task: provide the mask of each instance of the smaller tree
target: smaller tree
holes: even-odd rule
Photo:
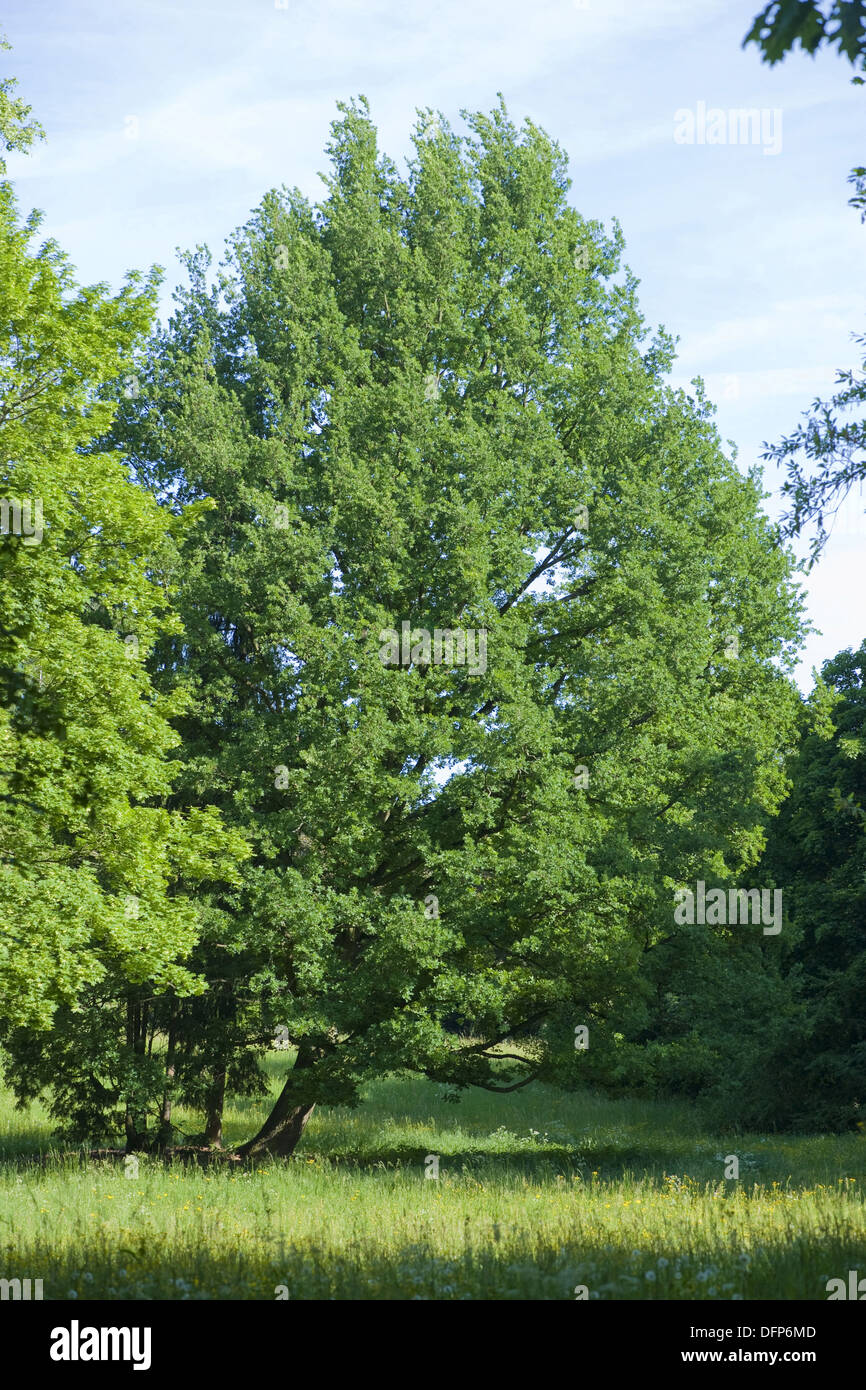
[[[837,371],[837,390],[827,402],[816,398],[793,433],[774,445],[764,444],[763,458],[785,466],[788,476],[782,487],[782,493],[792,501],[783,525],[786,535],[797,535],[810,523],[816,527],[811,549],[813,563],[820,554],[832,529],[832,519],[854,486],[866,481],[866,416],[850,419],[850,412],[866,405],[866,357],[864,353],[862,369]],[[866,351],[866,335],[855,335],[855,341]]]
[[[133,275],[113,298],[103,285],[78,288],[66,257],[53,240],[34,248],[40,215],[20,220],[10,183],[0,180],[0,1019],[6,1026],[48,1030],[60,1009],[79,1010],[85,992],[112,978],[186,993],[203,987],[182,963],[198,938],[194,887],[213,874],[233,876],[244,839],[224,831],[212,806],[181,812],[169,808],[173,768],[168,756],[178,741],[169,721],[185,706],[185,693],[157,694],[143,662],[158,633],[178,630],[160,563],[171,529],[190,524],[196,513],[174,519],[132,482],[119,452],[93,448],[112,425],[119,380],[134,381],[134,352],[153,320],[158,274]],[[9,81],[0,84],[0,136],[6,149],[25,149],[39,132]]]
[[[805,423],[775,446],[765,445],[762,457],[787,467],[788,477],[781,490],[793,503],[783,523],[784,534],[798,535],[807,524],[815,523],[816,530],[812,548],[812,562],[818,557],[828,537],[827,515],[834,515],[855,484],[866,479],[866,421],[838,417],[866,403],[866,370],[837,372],[837,391],[827,403],[816,399],[805,416]],[[834,0],[824,7],[811,0],[772,0],[756,18],[742,45],[757,44],[765,62],[772,66],[787,56],[798,45],[813,57],[822,45],[834,46],[856,67],[866,69],[866,8],[861,0]],[[856,190],[849,202],[866,221],[866,168],[857,166],[848,177]],[[866,79],[856,74],[851,81],[861,87]],[[866,348],[866,336],[855,336],[856,343]]]
[[[825,713],[825,721],[806,733],[792,764],[793,789],[770,829],[761,873],[785,884],[786,929],[781,938],[782,970],[789,997],[767,1022],[762,1043],[759,1038],[734,1061],[721,1088],[728,1115],[753,1128],[844,1129],[866,1120],[866,822],[866,642],[855,652],[846,650],[824,666],[813,700]]]

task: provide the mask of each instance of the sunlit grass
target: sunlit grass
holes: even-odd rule
[[[93,1162],[54,1147],[44,1166],[26,1160],[51,1146],[48,1117],[38,1105],[16,1113],[7,1094],[0,1097],[4,1160],[0,1168],[0,1276],[43,1278],[45,1298],[274,1298],[281,1287],[290,1298],[575,1299],[585,1285],[589,1298],[825,1299],[827,1279],[866,1268],[866,1141],[863,1137],[753,1136],[719,1138],[704,1132],[695,1107],[563,1094],[537,1085],[504,1097],[471,1090],[457,1106],[443,1102],[439,1087],[420,1079],[389,1079],[371,1086],[361,1108],[316,1111],[293,1161],[264,1163],[254,1170],[185,1168],[139,1157],[137,1177],[126,1177],[123,1163]],[[249,1135],[263,1103],[240,1102],[226,1112],[227,1143]],[[724,1180],[725,1157],[740,1156],[740,1181]],[[427,1156],[439,1157],[439,1179],[425,1178]],[[270,1066],[275,1082],[286,1061],[275,1055]]]

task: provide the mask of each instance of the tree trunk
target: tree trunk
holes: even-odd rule
[[[172,1086],[175,1074],[175,1049],[176,1045],[175,1028],[176,1009],[173,1007],[168,1033],[165,1072],[165,1082],[159,1128],[156,1142],[157,1148],[163,1148],[169,1146],[171,1140]]]
[[[226,1081],[226,1067],[221,1067],[214,1072],[213,1082],[208,1094],[206,1112],[205,1141],[213,1147],[222,1147],[222,1121],[224,1105]]]
[[[269,1115],[256,1135],[239,1149],[240,1156],[244,1158],[263,1156],[267,1154],[276,1157],[289,1157],[293,1152],[315,1107],[315,1103],[301,1098],[297,1081],[297,1072],[312,1066],[315,1059],[313,1054],[301,1048],[294,1065]]]
[[[125,1115],[126,1151],[131,1152],[147,1149],[147,1119],[145,1113],[135,1111],[127,1100]],[[142,1026],[143,1009],[131,999],[127,999],[126,1012],[126,1042],[131,1051],[143,1056],[145,1044],[145,1036]]]

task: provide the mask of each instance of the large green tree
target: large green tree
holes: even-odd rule
[[[641,954],[670,925],[676,884],[739,872],[759,855],[763,820],[785,791],[781,754],[791,735],[798,700],[786,673],[800,633],[791,566],[762,513],[760,483],[725,459],[700,386],[690,395],[665,386],[673,347],[663,331],[650,338],[637,308],[635,279],[621,267],[622,238],[572,210],[563,152],[532,123],[517,131],[502,108],[469,117],[462,137],[429,112],[420,120],[406,175],[380,152],[365,101],[343,107],[333,129],[327,197],[313,207],[296,191],[271,192],[231,243],[224,268],[212,283],[205,250],[188,257],[190,281],[117,426],[138,478],[170,512],[196,502],[211,507],[176,540],[176,579],[184,632],[155,644],[154,679],[194,700],[178,722],[185,766],[174,804],[189,810],[214,802],[253,842],[241,888],[209,892],[198,965],[226,999],[212,1036],[224,1052],[213,1076],[278,1037],[298,1051],[272,1112],[243,1152],[290,1154],[316,1101],[354,1103],[365,1078],[401,1069],[498,1092],[543,1077],[580,1078],[575,1027],[595,1028],[628,993]],[[474,633],[476,662],[430,661],[423,630]],[[389,663],[387,630],[413,632],[406,664]],[[518,1050],[506,1044],[519,1031],[532,1035]]]

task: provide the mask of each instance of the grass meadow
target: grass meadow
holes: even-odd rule
[[[866,1275],[866,1136],[719,1135],[707,1131],[693,1105],[609,1099],[588,1093],[566,1094],[536,1085],[507,1096],[472,1090],[457,1105],[443,1101],[440,1088],[421,1078],[390,1078],[369,1086],[359,1109],[317,1109],[293,1160],[239,1170],[217,1165],[204,1169],[139,1157],[137,1166],[86,1159],[52,1139],[50,1122],[40,1105],[18,1112],[8,1091],[0,1096],[0,1277],[43,1278],[44,1299],[334,1299],[637,1300],[826,1299],[826,1281],[856,1268]],[[265,1103],[240,1100],[226,1108],[226,1144],[249,1136]],[[274,1090],[285,1067],[284,1052],[267,1060]],[[740,1157],[740,1180],[723,1178],[728,1154]],[[430,1155],[438,1156],[438,1178],[426,1178]]]

